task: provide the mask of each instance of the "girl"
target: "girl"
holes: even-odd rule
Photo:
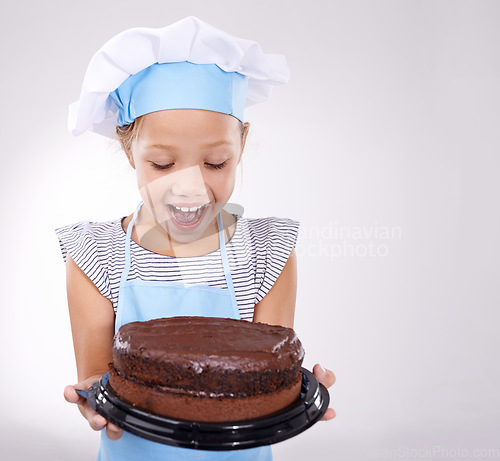
[[[264,54],[257,43],[233,37],[192,16],[162,29],[133,28],[114,37],[98,51],[89,64],[80,100],[70,107],[69,128],[74,135],[88,130],[119,139],[130,164],[136,171],[141,200],[134,213],[124,218],[106,222],[81,222],[56,229],[67,268],[67,292],[79,383],[64,389],[66,401],[76,404],[93,429],[102,431],[98,460],[234,459],[239,460],[271,460],[270,446],[230,452],[210,452],[173,447],[148,441],[121,430],[93,411],[75,389],[87,389],[105,373],[112,358],[112,338],[121,325],[132,321],[179,315],[196,315],[229,317],[293,327],[296,290],[296,257],[294,248],[299,222],[278,218],[248,219],[223,210],[234,190],[236,170],[243,152],[250,125],[244,122],[244,107],[268,98],[271,86],[288,81],[288,70],[283,56]],[[335,381],[334,373],[315,365],[313,372],[327,388]],[[336,415],[330,408],[323,419],[331,419]],[[208,284],[212,290],[199,289]]]

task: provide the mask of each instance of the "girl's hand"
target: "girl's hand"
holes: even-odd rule
[[[313,373],[317,380],[327,388],[331,387],[335,383],[336,379],[335,375],[332,371],[325,369],[320,365],[316,364],[313,369]],[[328,408],[323,417],[321,421],[326,421],[335,418],[336,414],[334,408]]]
[[[111,440],[117,440],[123,435],[123,430],[108,421],[102,416],[97,413],[91,408],[86,399],[77,393],[75,389],[82,390],[87,390],[102,377],[100,376],[92,376],[85,380],[72,386],[72,385],[66,386],[64,390],[64,398],[70,403],[74,403],[78,405],[80,411],[87,421],[93,430],[99,431],[106,427],[106,435]]]

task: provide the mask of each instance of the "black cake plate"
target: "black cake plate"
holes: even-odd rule
[[[321,419],[329,405],[329,393],[310,371],[302,367],[302,386],[299,400],[282,411],[266,417],[237,421],[217,423],[198,422],[169,418],[140,409],[120,400],[114,393],[108,382],[108,373],[86,391],[76,391],[86,398],[92,408],[107,420],[124,430],[143,438],[159,443],[186,448],[218,451],[244,449],[277,443],[292,437],[304,431]]]

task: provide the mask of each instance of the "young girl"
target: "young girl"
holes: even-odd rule
[[[98,460],[272,460],[270,446],[227,452],[212,452],[179,448],[152,442],[123,431],[93,411],[75,389],[86,390],[106,373],[112,358],[112,338],[119,327],[128,322],[180,315],[220,316],[293,327],[296,290],[296,257],[294,248],[300,223],[284,218],[249,219],[223,210],[234,189],[237,166],[241,160],[250,125],[244,122],[244,107],[268,98],[272,86],[288,81],[288,70],[283,56],[264,54],[257,43],[233,37],[192,16],[162,29],[135,28],[121,33],[105,44],[90,61],[80,100],[70,107],[69,128],[74,135],[88,130],[119,139],[130,164],[135,170],[142,200],[130,216],[106,222],[79,222],[56,229],[67,270],[67,292],[79,383],[64,389],[66,401],[76,404],[93,429],[102,431]],[[319,381],[329,388],[336,379],[333,373],[316,365],[313,370]],[[323,419],[332,419],[336,414],[330,408]]]

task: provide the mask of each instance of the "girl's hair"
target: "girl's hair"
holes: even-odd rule
[[[131,145],[135,138],[137,138],[139,131],[145,116],[138,117],[130,124],[122,126],[116,126],[116,132],[119,139],[124,149],[127,154],[131,152]]]
[[[116,132],[118,137],[126,153],[130,153],[131,152],[130,148],[133,141],[138,135],[145,116],[145,115],[138,117],[130,124],[123,126],[116,126]],[[242,141],[244,136],[245,130],[245,125],[238,119],[241,138]]]

